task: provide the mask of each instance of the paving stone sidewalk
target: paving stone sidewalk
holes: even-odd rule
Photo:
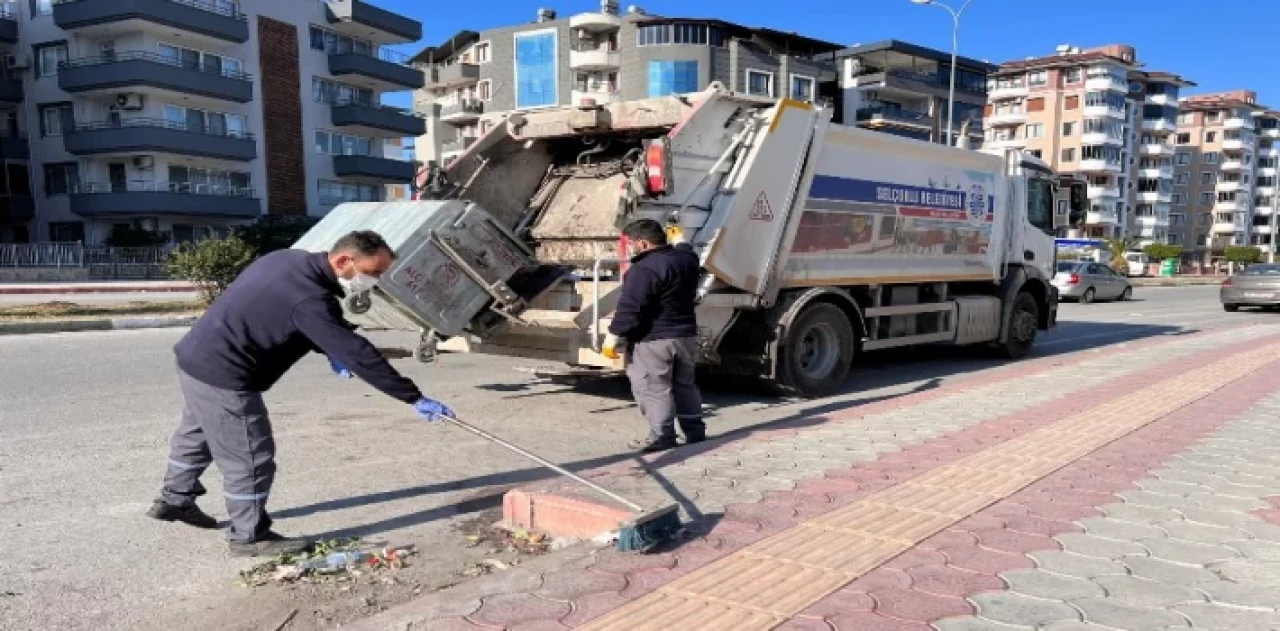
[[[815,427],[775,432],[770,436],[720,448],[665,466],[655,476],[609,477],[608,484],[619,491],[652,499],[654,484],[663,484],[681,500],[682,508],[707,535],[663,554],[627,555],[581,546],[549,556],[528,566],[455,587],[366,621],[355,628],[448,629],[460,628],[559,629],[576,626],[774,531],[833,509],[871,491],[887,487],[956,455],[998,443],[1030,428],[1129,392],[1132,385],[1170,377],[1274,339],[1280,327],[1264,326],[1162,341],[1134,348],[1123,354],[1105,354],[1054,369],[980,385],[910,406],[832,421],[833,413]],[[934,610],[926,620],[877,615],[875,623],[914,624],[974,611],[961,599],[962,608]],[[976,590],[1001,588],[1003,583],[990,574],[966,584]],[[829,617],[812,615],[796,624],[808,622],[830,629]],[[911,610],[909,593],[901,598],[904,610]],[[890,626],[857,626],[841,628],[894,628]],[[982,619],[954,624],[988,624]]]

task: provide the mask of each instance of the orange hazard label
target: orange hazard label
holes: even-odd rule
[[[765,193],[762,190],[759,194],[749,214],[749,219],[754,220],[770,222],[775,218],[769,202]]]

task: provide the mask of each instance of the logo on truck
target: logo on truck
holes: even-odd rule
[[[988,211],[988,201],[984,187],[980,184],[974,184],[969,191],[967,202],[968,217],[971,222],[976,224],[986,222]]]

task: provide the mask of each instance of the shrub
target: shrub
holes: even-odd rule
[[[256,250],[239,236],[233,235],[223,238],[209,239],[180,246],[171,252],[166,262],[166,270],[171,277],[192,282],[196,287],[202,301],[210,304],[256,257]]]
[[[1224,258],[1229,262],[1243,264],[1250,264],[1259,262],[1262,258],[1262,252],[1260,248],[1249,246],[1226,246],[1224,253]]]
[[[1182,246],[1165,244],[1151,244],[1143,248],[1143,252],[1150,258],[1157,261],[1162,261],[1170,259],[1176,259],[1181,257],[1183,250]]]

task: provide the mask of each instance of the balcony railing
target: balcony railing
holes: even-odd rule
[[[121,51],[113,54],[95,57],[78,58],[59,63],[59,69],[70,69],[117,64],[132,61],[143,61],[196,71],[216,76],[246,81],[252,81],[253,76],[247,72],[226,69],[219,64],[195,62],[190,62],[146,51]]]
[[[927,112],[923,112],[903,109],[878,106],[862,108],[856,111],[856,121],[863,122],[879,120],[928,125],[930,116]]]
[[[112,130],[126,128],[145,128],[173,130],[209,136],[236,139],[252,140],[256,137],[250,132],[212,129],[208,126],[196,127],[185,122],[179,122],[143,117],[124,118],[119,121],[100,121],[85,123],[80,123],[75,126],[75,131]]]
[[[239,11],[238,4],[233,6],[221,6],[213,3],[205,2],[198,0],[165,0],[165,1],[194,8],[217,15],[233,18],[242,21],[247,21],[246,15]],[[53,5],[68,5],[80,3],[97,2],[101,2],[101,0],[54,0]]]
[[[135,180],[122,183],[114,183],[86,182],[73,185],[69,193],[74,195],[85,194],[101,194],[134,192],[157,193],[168,193],[224,197],[257,198],[256,188],[214,184],[199,184],[187,182],[171,182],[139,181]]]

